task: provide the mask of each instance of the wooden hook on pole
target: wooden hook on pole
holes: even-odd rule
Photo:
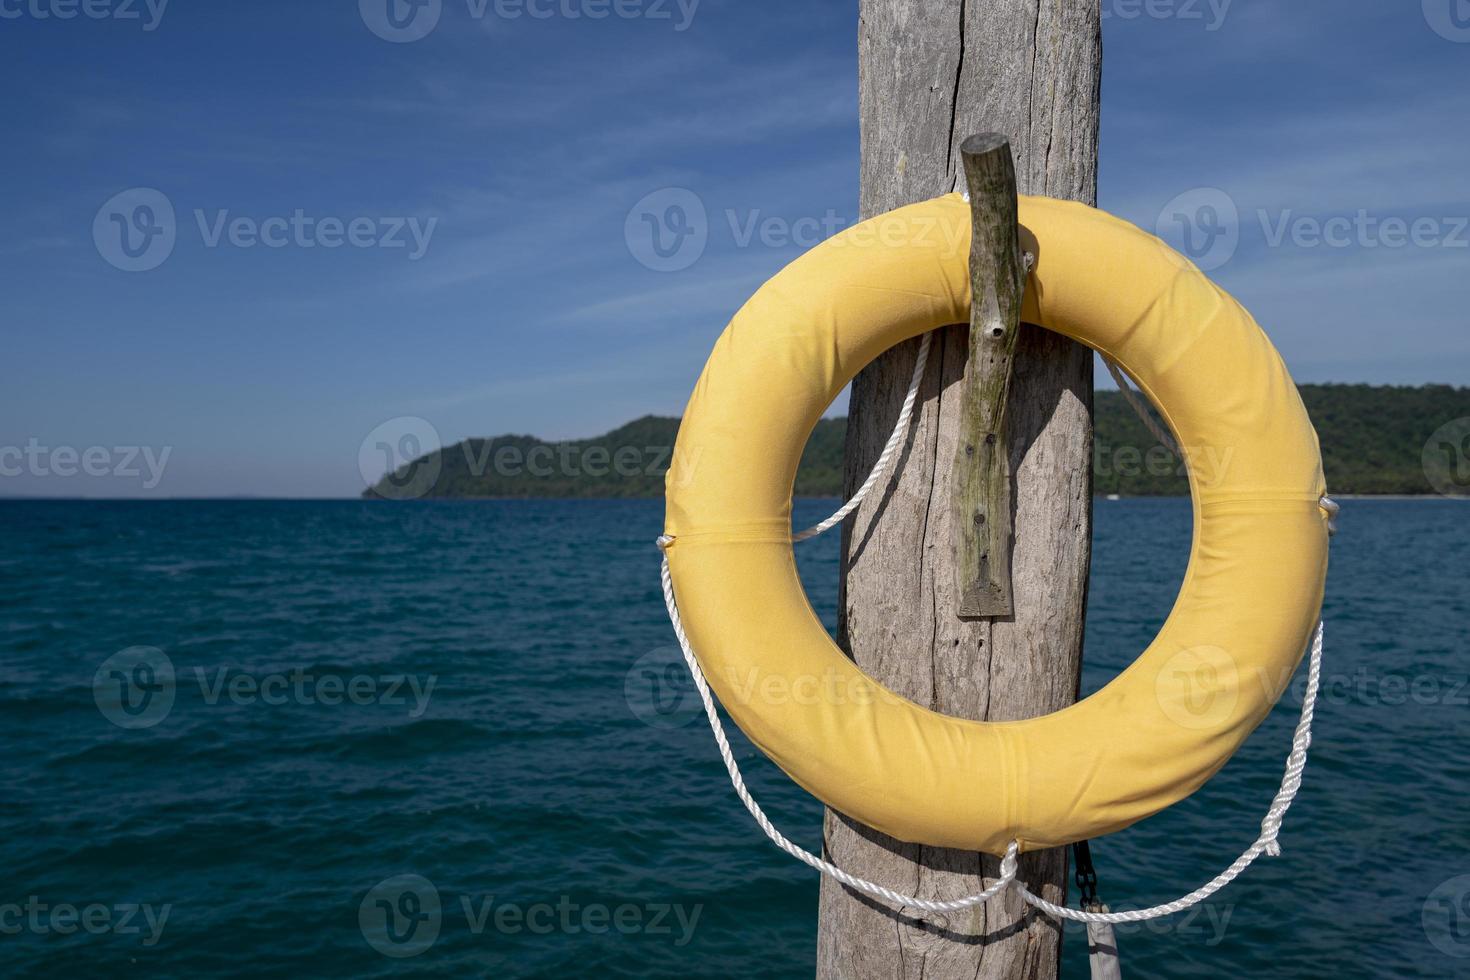
[[[955,465],[953,503],[960,617],[970,618],[1007,617],[1014,614],[1011,569],[1014,518],[1005,420],[1026,275],[1020,250],[1016,178],[1010,141],[1002,134],[988,133],[968,137],[960,146],[973,219],[969,268],[972,290],[968,360],[962,386],[962,417]]]

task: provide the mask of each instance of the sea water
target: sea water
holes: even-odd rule
[[[657,584],[660,501],[342,502],[8,502],[0,506],[0,951],[6,976],[152,976],[805,977],[814,969],[817,876],[770,845],[735,797],[677,657]],[[1465,638],[1470,619],[1470,503],[1347,500],[1330,560],[1324,689],[1305,784],[1281,834],[1282,857],[1261,859],[1235,884],[1187,916],[1118,929],[1124,967],[1133,977],[1470,977],[1470,712]],[[1189,801],[1093,846],[1103,899],[1119,910],[1173,899],[1213,877],[1251,842],[1280,779],[1300,703],[1302,676],[1230,765]],[[1177,592],[1187,556],[1190,515],[1185,499],[1098,501],[1083,687],[1097,689],[1149,643]],[[819,847],[821,808],[735,733],[735,750],[755,794],[782,831],[809,848]],[[803,580],[823,621],[835,626],[839,542],[835,534],[798,546]],[[1083,931],[1064,930],[1065,975],[1086,976]],[[819,520],[832,501],[798,501],[799,523]]]

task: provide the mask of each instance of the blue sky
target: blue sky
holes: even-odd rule
[[[5,374],[0,396],[0,495],[195,496],[352,496],[363,488],[359,451],[374,428],[404,415],[425,418],[444,442],[505,431],[565,438],[596,434],[643,413],[678,414],[713,341],[734,309],[766,278],[820,237],[857,219],[856,4],[712,0],[440,0],[394,26],[379,0],[322,3],[93,0],[0,0],[0,125],[6,135],[0,256]],[[1324,0],[1106,0],[1100,205],[1182,244],[1258,317],[1300,381],[1470,384],[1470,125],[1470,2],[1446,0],[1346,4]],[[640,215],[692,200],[669,189],[685,188],[705,214],[703,247],[660,258]]]

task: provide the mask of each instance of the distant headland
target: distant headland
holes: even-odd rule
[[[367,498],[648,498],[662,496],[680,422],[676,417],[645,416],[595,438],[550,442],[523,434],[462,441],[407,463],[364,492]],[[1460,419],[1470,434],[1470,388],[1441,385],[1409,387],[1332,384],[1300,385],[1301,395],[1319,434],[1329,490],[1340,495],[1425,495],[1437,492],[1425,470],[1424,453],[1431,437],[1445,425]],[[1146,496],[1186,495],[1189,487],[1180,462],[1158,445],[1118,391],[1095,391],[1094,491],[1099,495]],[[845,417],[820,420],[804,452],[795,485],[796,496],[839,496],[842,488]],[[1457,448],[1470,458],[1470,445]]]

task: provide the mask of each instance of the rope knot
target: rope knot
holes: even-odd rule
[[[1341,508],[1339,504],[1324,493],[1319,500],[1319,506],[1326,515],[1328,527],[1329,536],[1336,536],[1338,529],[1338,518]]]
[[[1261,825],[1262,832],[1260,841],[1267,856],[1278,857],[1282,854],[1278,838],[1281,827],[1283,815],[1275,812],[1273,808],[1264,818]]]
[[[1018,840],[1013,840],[1008,846],[1005,854],[1000,863],[1000,879],[1008,886],[1015,882],[1018,868]]]

